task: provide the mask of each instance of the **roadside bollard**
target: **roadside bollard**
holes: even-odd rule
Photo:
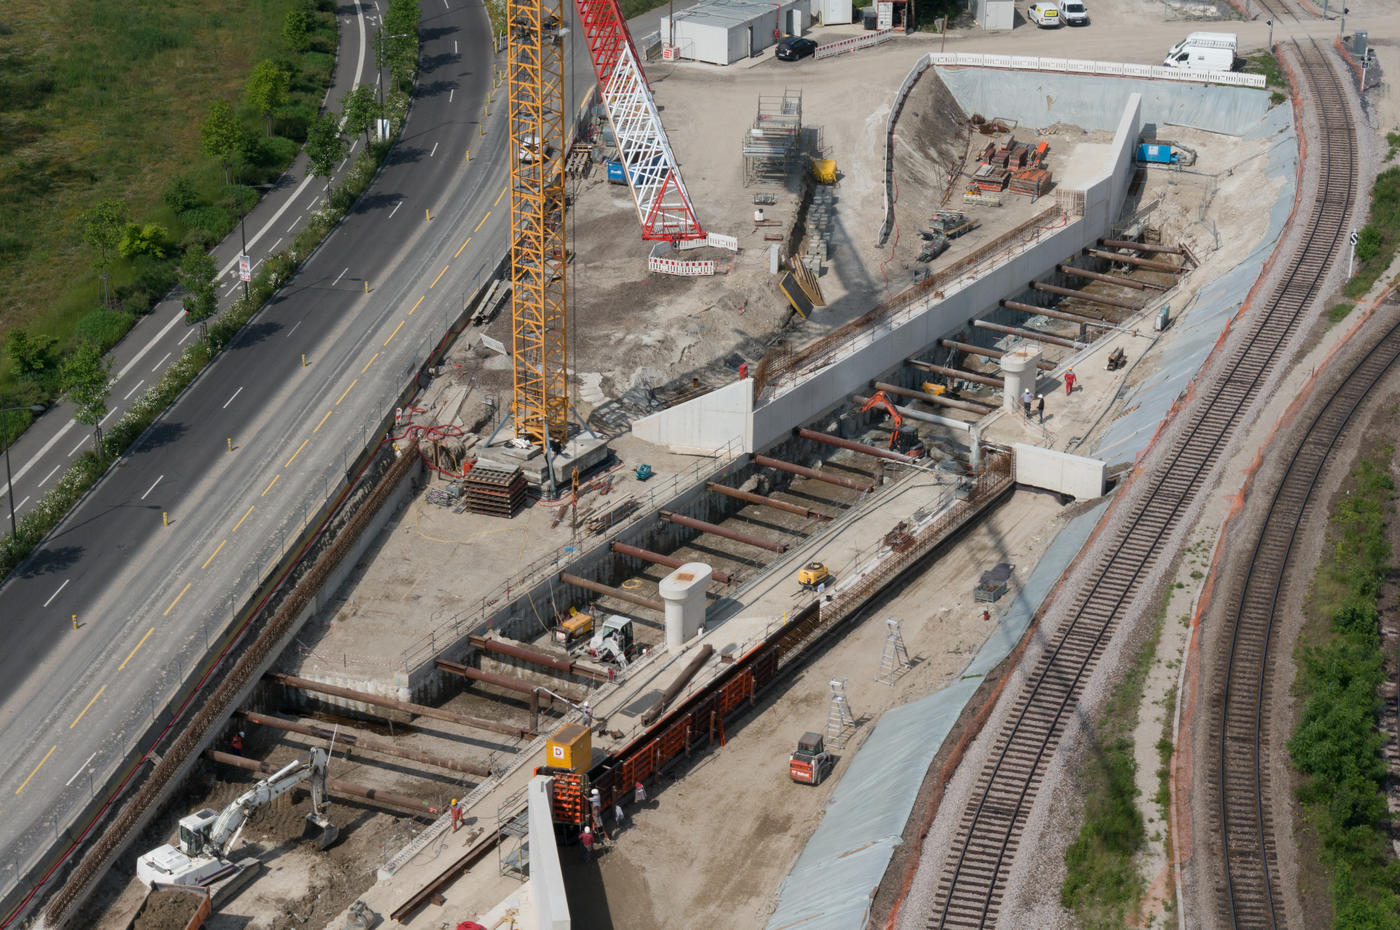
[[[233,450],[232,441],[230,436],[226,441],[227,445],[227,451],[232,452]]]
[[[425,208],[425,221],[431,221],[431,215],[430,210]]]
[[[370,285],[367,279],[364,283],[364,290],[367,295],[370,291]]]
[[[300,355],[301,361],[301,366],[305,368],[307,364],[306,360],[306,356],[304,353]]]
[[[168,519],[168,512],[162,511],[162,518],[163,526],[167,526],[167,528],[169,524]]]
[[[72,614],[72,624],[74,630],[78,630],[79,626],[76,614]]]

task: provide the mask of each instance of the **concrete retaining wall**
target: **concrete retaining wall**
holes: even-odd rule
[[[1093,499],[1103,495],[1106,484],[1106,464],[1102,461],[1017,442],[1013,447],[1015,452],[1015,479],[1018,483],[1046,489],[1069,495],[1079,500]]]
[[[746,378],[707,393],[692,401],[634,420],[631,431],[640,438],[682,454],[717,454],[737,437],[741,437],[743,451],[753,451],[752,422],[749,415],[753,401],[753,380]]]

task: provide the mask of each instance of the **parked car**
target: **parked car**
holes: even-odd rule
[[[780,60],[789,61],[795,61],[814,54],[818,44],[810,39],[793,36],[786,36],[779,40],[775,53],[776,57]]]
[[[1028,17],[1031,22],[1041,27],[1048,28],[1056,28],[1064,24],[1056,3],[1051,0],[1048,2],[1038,2],[1031,5],[1028,11]]]
[[[1068,26],[1088,25],[1090,20],[1087,9],[1080,0],[1058,0],[1058,6],[1060,13],[1060,19]]]

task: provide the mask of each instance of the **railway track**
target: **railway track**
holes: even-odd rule
[[[979,927],[996,924],[1010,873],[1031,808],[1049,762],[1078,703],[1081,692],[1129,605],[1166,549],[1166,542],[1195,500],[1232,435],[1304,317],[1304,311],[1337,251],[1355,192],[1355,137],[1343,89],[1316,42],[1299,48],[1303,76],[1319,106],[1322,128],[1317,145],[1319,187],[1308,208],[1306,241],[1291,260],[1285,277],[1259,305],[1249,334],[1209,379],[1187,424],[1106,551],[1110,554],[1075,596],[1070,611],[1017,696],[962,813],[936,889],[928,928]],[[1272,849],[1271,837],[1259,845]]]

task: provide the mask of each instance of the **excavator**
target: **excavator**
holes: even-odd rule
[[[137,878],[150,888],[156,885],[191,885],[210,886],[235,876],[244,866],[227,859],[248,820],[257,809],[309,779],[312,798],[312,811],[306,815],[308,829],[320,850],[329,847],[338,836],[338,829],[325,813],[329,805],[326,787],[327,754],[323,749],[313,748],[310,752],[263,779],[219,812],[205,808],[185,816],[179,822],[179,846],[166,844],[144,854],[137,860]]]
[[[878,406],[884,408],[892,421],[893,427],[890,437],[889,449],[908,455],[912,459],[922,458],[924,451],[923,445],[918,439],[917,434],[912,428],[906,431],[903,419],[884,390],[879,390],[869,397],[860,410],[861,414]]]

